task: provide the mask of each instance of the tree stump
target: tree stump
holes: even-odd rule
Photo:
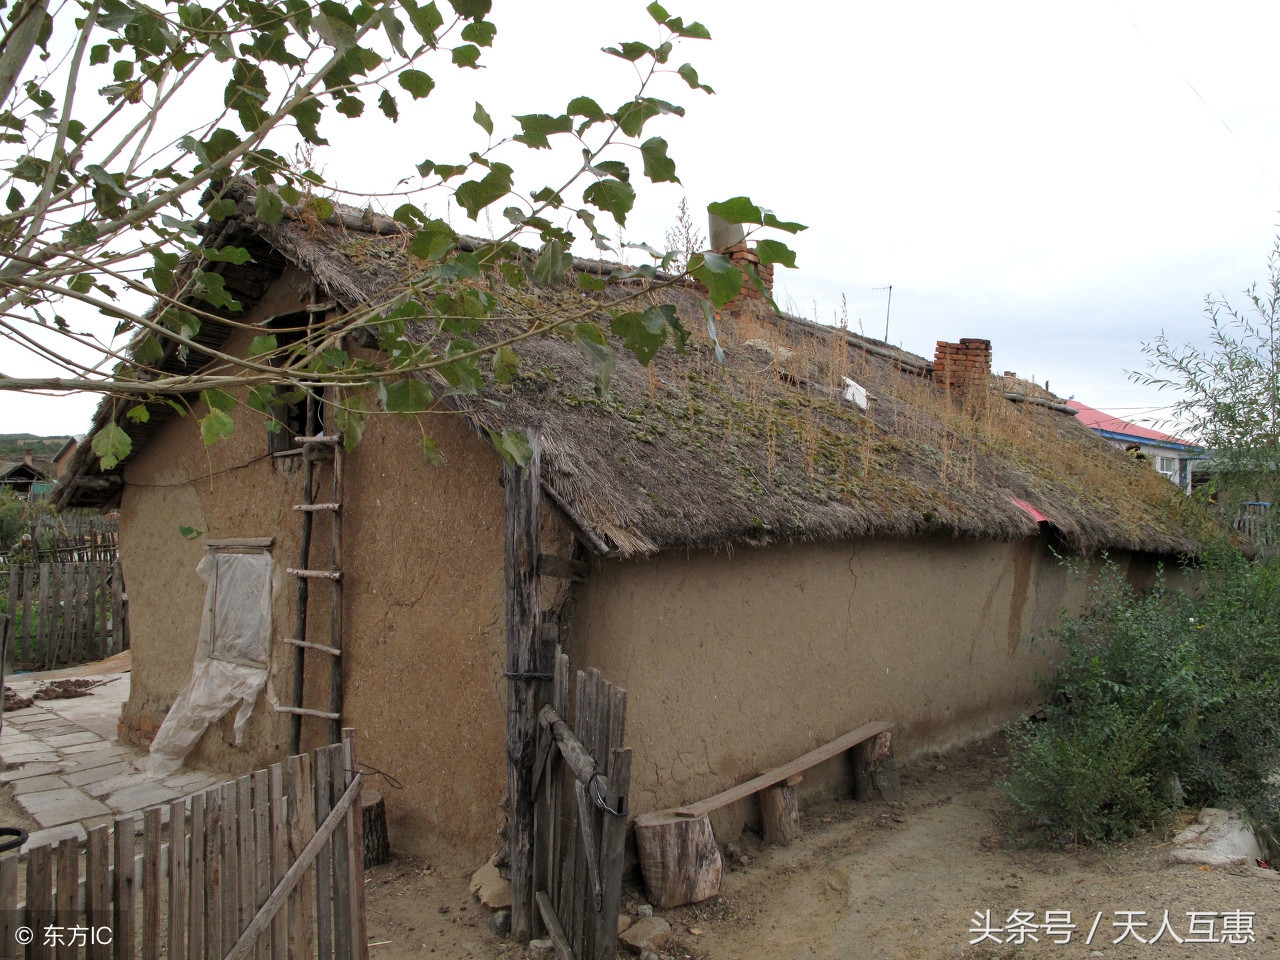
[[[388,862],[390,858],[390,849],[387,828],[385,806],[382,796],[377,791],[367,790],[362,792],[361,812],[363,831],[363,860],[365,869]]]
[[[666,811],[640,815],[635,821],[635,833],[648,900],[656,907],[662,909],[703,900],[719,894],[723,873],[723,862],[707,816],[685,817]]]
[[[766,844],[787,844],[800,835],[799,810],[795,787],[803,779],[803,775],[797,774],[782,782],[766,788],[759,793],[762,815],[763,839]]]
[[[901,790],[899,777],[892,751],[891,731],[886,731],[854,747],[854,799],[860,801],[874,799],[877,793],[884,801],[895,802],[901,800]]]

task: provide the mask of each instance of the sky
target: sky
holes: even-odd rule
[[[1250,282],[1263,280],[1280,214],[1280,111],[1275,103],[1272,40],[1280,34],[1280,4],[1248,2],[1197,3],[1082,0],[1069,4],[915,2],[670,2],[668,12],[706,23],[714,40],[682,42],[671,64],[691,61],[715,95],[690,90],[674,75],[661,78],[654,94],[687,106],[685,118],[658,118],[645,131],[666,137],[682,183],[641,187],[624,239],[661,245],[684,196],[705,232],[705,204],[741,194],[810,229],[793,239],[799,269],[776,271],[775,296],[787,310],[828,323],[845,313],[852,328],[881,339],[890,341],[932,358],[935,340],[977,336],[993,341],[993,368],[1048,383],[1055,393],[1139,422],[1159,423],[1173,397],[1129,382],[1126,371],[1144,368],[1143,345],[1162,331],[1177,342],[1203,342],[1205,296],[1224,294],[1238,303]],[[424,158],[447,162],[485,144],[471,118],[477,99],[503,133],[514,114],[561,111],[570,97],[585,93],[612,107],[633,94],[633,67],[599,49],[626,39],[657,40],[643,3],[496,0],[492,16],[499,32],[480,72],[430,66],[438,88],[393,124],[374,112],[323,128],[333,144],[314,157],[331,183],[357,191],[386,192]],[[0,397],[0,432],[83,432],[97,398]],[[511,157],[551,177],[565,159],[513,145]],[[435,211],[468,232],[486,234],[495,224],[471,222],[440,200]],[[0,346],[0,371],[35,370],[8,344]]]

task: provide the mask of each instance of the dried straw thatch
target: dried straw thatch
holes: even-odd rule
[[[683,357],[666,345],[646,368],[619,345],[609,392],[600,395],[592,366],[566,338],[545,335],[522,343],[520,373],[506,386],[487,379],[483,397],[453,395],[442,402],[465,412],[480,430],[513,426],[536,431],[542,443],[543,487],[600,552],[623,556],[785,539],[829,540],[869,536],[907,537],[933,533],[1002,539],[1036,536],[1039,524],[1013,500],[1021,500],[1043,514],[1066,546],[1081,553],[1111,547],[1159,553],[1195,553],[1215,531],[1210,519],[1165,479],[1106,444],[1039,392],[1039,403],[1009,402],[1006,392],[1031,394],[1031,385],[996,377],[961,399],[945,393],[928,378],[928,361],[886,345],[793,318],[779,318],[757,303],[726,308],[718,328],[727,363],[718,364],[706,335],[695,335]],[[245,197],[233,241],[249,246],[261,264],[273,256],[311,273],[326,294],[350,311],[386,299],[420,265],[404,251],[406,238],[394,222],[344,208],[323,224],[305,212],[293,212],[276,228],[258,224]],[[512,288],[496,273],[478,282],[500,299],[499,318],[472,338],[522,330],[528,317],[544,311],[589,310],[606,326],[608,301],[631,295],[642,305],[670,301],[690,331],[703,328],[701,313],[689,288],[610,287],[606,294],[585,294],[573,286]],[[846,376],[866,388],[871,398],[867,412],[843,399]],[[87,457],[78,465],[81,476],[95,470]],[[252,290],[239,289],[236,295],[252,302]]]

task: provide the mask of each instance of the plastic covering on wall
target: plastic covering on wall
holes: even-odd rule
[[[238,745],[255,702],[267,683],[272,627],[272,605],[274,562],[268,551],[236,552],[211,549],[196,568],[207,587],[199,638],[191,679],[175,699],[151,746],[147,769],[152,776],[161,777],[176,771],[207,728],[238,706],[234,722],[234,745]]]

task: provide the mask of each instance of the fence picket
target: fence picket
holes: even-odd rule
[[[288,861],[292,865],[315,833],[317,820],[314,802],[314,778],[312,756],[304,754],[289,759],[288,815],[289,839]],[[314,915],[315,906],[316,872],[314,867],[308,870],[291,899],[288,937],[289,957],[314,957],[315,931]]]
[[[253,857],[255,882],[250,919],[267,901],[272,890],[270,814],[269,775],[268,770],[258,770],[253,775],[254,851]],[[267,960],[270,956],[272,928],[268,929],[259,940],[255,950],[255,960]]]
[[[22,601],[23,605],[23,660],[31,664],[35,659],[33,648],[34,644],[33,635],[32,603],[35,586],[36,567],[32,565],[25,565],[23,569]]]
[[[58,844],[56,856],[57,876],[55,900],[56,906],[56,924],[62,927],[78,926],[79,855],[76,840],[68,837]],[[76,960],[78,951],[70,936],[59,937],[56,952],[57,960]]]
[[[37,623],[37,637],[34,651],[35,657],[40,663],[44,661],[50,623],[50,563],[39,563],[39,589]]]
[[[318,959],[323,960],[333,960],[332,901],[332,868],[331,845],[326,843],[321,849],[316,859],[315,878]],[[315,822],[313,830],[327,817],[331,807],[331,796],[330,753],[325,749],[319,749],[314,754],[315,764],[314,789],[315,793]]]
[[[238,806],[236,782],[230,781],[222,785],[221,796],[222,899],[221,949],[223,957],[238,939],[239,893],[240,884],[237,833]]]
[[[352,960],[351,887],[350,859],[348,855],[351,817],[350,813],[336,826],[329,846],[332,851],[334,948],[335,960]],[[345,751],[342,743],[329,747],[332,795],[335,802],[342,796],[346,787],[346,772]],[[360,816],[359,806],[355,806],[355,815]]]
[[[24,924],[34,932],[34,937],[27,954],[33,960],[52,960],[52,951],[45,940],[44,930],[53,923],[52,858],[53,847],[48,846],[34,847],[28,852],[26,892],[26,914]]]
[[[112,933],[114,960],[133,960],[135,953],[134,901],[135,897],[135,816],[121,816],[114,820],[114,855]]]
[[[88,830],[86,845],[86,888],[85,901],[87,925],[96,930],[111,924],[110,861],[110,828],[104,824]],[[112,950],[111,945],[91,937],[86,952],[87,960],[109,960]]]
[[[186,960],[186,937],[188,925],[188,878],[187,805],[185,800],[179,799],[169,804],[170,818],[169,877],[167,957],[171,960]]]
[[[197,793],[191,797],[190,832],[189,879],[187,957],[191,960],[204,960],[205,946],[205,904],[208,893],[206,885],[206,854],[204,840],[206,833],[205,808],[206,794]],[[181,956],[175,954],[170,960],[182,960]]]
[[[289,866],[287,858],[287,802],[284,796],[284,769],[282,764],[276,763],[269,768],[269,793],[271,809],[271,884],[273,888],[282,880]],[[287,908],[277,913],[273,923],[271,960],[288,960],[288,912]]]
[[[252,776],[242,776],[236,780],[238,813],[236,820],[237,860],[237,920],[235,928],[235,938],[237,942],[255,914],[256,858],[254,851],[255,819],[252,804]]]
[[[160,951],[160,893],[161,883],[162,809],[157,806],[146,809],[143,818],[142,907],[142,933],[141,960],[158,960]]]
[[[224,881],[223,869],[224,865],[221,854],[221,788],[212,786],[205,794],[204,815],[204,864],[206,879],[205,889],[204,960],[222,960],[222,885]]]
[[[18,854],[15,852],[0,859],[0,943],[7,944],[14,943],[14,933],[18,925],[17,909],[18,883]]]

